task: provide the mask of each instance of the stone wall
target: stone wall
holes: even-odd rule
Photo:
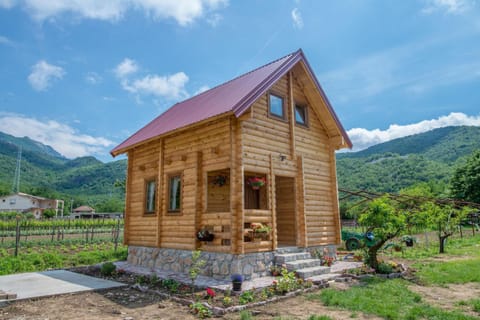
[[[202,252],[201,259],[206,260],[206,265],[201,274],[207,276],[223,280],[230,280],[231,274],[242,274],[246,280],[253,278],[270,275],[270,268],[274,263],[275,254],[290,252],[280,249],[276,252],[251,253],[249,254],[237,255],[225,253]],[[134,265],[165,271],[179,273],[188,273],[192,260],[191,261],[192,252],[188,250],[132,246],[128,247],[128,263]],[[333,245],[307,248],[295,248],[294,252],[305,251],[312,253],[316,250],[320,252],[325,252],[324,247],[328,248],[328,256],[336,256],[336,247]]]
[[[202,252],[200,259],[206,260],[206,265],[201,275],[209,276],[218,279],[230,280],[230,276],[237,273],[243,275],[247,279],[269,275],[270,266],[274,263],[274,252],[257,253],[237,255],[222,253],[206,252]],[[188,273],[192,260],[191,261],[192,252],[188,250],[183,250],[160,248],[129,246],[128,251],[128,263],[141,266],[165,271],[169,271],[183,273]]]

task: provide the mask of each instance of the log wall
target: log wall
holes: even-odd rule
[[[279,244],[295,244],[301,247],[339,243],[338,209],[334,158],[334,149],[331,145],[332,140],[328,135],[318,106],[322,101],[312,100],[294,72],[290,72],[272,86],[271,90],[257,100],[247,112],[237,119],[234,115],[226,115],[186,130],[177,132],[142,145],[129,151],[129,161],[127,187],[126,244],[190,250],[199,248],[206,251],[240,254],[275,250]],[[246,175],[256,175],[266,177],[267,182],[262,191],[262,203],[260,209],[245,209],[244,188],[248,187]],[[169,178],[173,175],[182,175],[181,208],[179,212],[168,212],[169,192]],[[145,180],[157,178],[157,214],[145,214]],[[283,96],[286,106],[284,119],[275,118],[268,113],[268,98],[269,92]],[[251,223],[261,223],[273,228],[271,234],[260,241],[244,241]],[[308,106],[308,127],[302,126],[295,123],[294,103]],[[196,234],[201,227],[215,234],[215,239],[211,242],[197,241]],[[226,185],[221,186],[214,182],[218,175],[226,176]]]

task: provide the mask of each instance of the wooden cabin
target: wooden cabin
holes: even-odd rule
[[[339,244],[341,240],[335,159],[335,150],[347,147],[351,148],[351,143],[314,74],[302,51],[295,52],[173,106],[112,150],[111,155],[128,154],[128,170],[126,188],[125,241],[129,248],[129,262],[167,270],[185,271],[188,266],[188,253],[197,249],[202,250],[210,261],[226,261],[233,266],[214,265],[208,274],[222,277],[234,272],[262,274],[262,265],[269,265],[273,252],[282,247],[311,248]],[[263,260],[245,271],[242,260],[253,256]]]

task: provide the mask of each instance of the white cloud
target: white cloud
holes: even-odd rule
[[[109,1],[87,0],[20,0],[16,2],[5,0],[0,0],[0,5],[6,8],[10,8],[16,5],[21,5],[34,20],[41,21],[57,17],[67,13],[79,18],[94,19],[109,21],[116,21],[122,19],[125,14],[128,10],[138,10],[143,12],[147,16],[157,20],[164,19],[175,19],[179,25],[185,26],[204,16],[209,12],[215,11],[228,4],[228,0],[125,0]]]
[[[206,18],[207,23],[213,27],[216,27],[221,22],[223,18],[220,14],[216,13],[214,13]]]
[[[94,85],[98,84],[102,82],[102,77],[98,74],[95,72],[88,72],[85,77],[85,81],[90,84]]]
[[[0,7],[9,9],[15,5],[15,4],[14,0],[0,0]]]
[[[137,72],[139,68],[137,63],[133,60],[128,58],[125,58],[114,70],[114,72],[118,78],[122,79],[127,77],[132,74]]]
[[[188,95],[185,89],[185,85],[189,79],[187,75],[183,72],[179,72],[172,75],[163,76],[153,75],[148,75],[143,78],[134,80],[130,83],[125,81],[122,84],[125,90],[134,93],[145,94],[149,94],[164,97],[168,99],[178,99],[187,97]]]
[[[103,154],[107,152],[105,148],[113,145],[113,142],[103,137],[94,137],[89,135],[81,134],[71,127],[53,120],[41,121],[37,119],[15,114],[5,114],[0,114],[0,127],[3,132],[18,137],[22,137],[26,136],[32,139],[52,147],[67,158],[74,158],[76,157]]]
[[[406,136],[421,133],[435,129],[450,126],[480,126],[480,116],[469,116],[462,113],[451,112],[448,116],[442,116],[436,119],[422,121],[417,123],[405,125],[400,125],[394,124],[390,125],[388,129],[384,130],[379,129],[369,130],[362,128],[354,128],[347,131],[348,134],[354,146],[353,151],[358,151],[369,147],[370,146]]]
[[[422,9],[422,13],[429,14],[440,11],[440,12],[444,12],[448,14],[459,14],[465,12],[471,8],[476,4],[470,0],[426,0],[426,6]]]
[[[204,85],[200,87],[194,94],[195,95],[197,95],[210,89],[211,88],[207,85]]]
[[[35,64],[32,68],[32,73],[28,76],[28,80],[33,88],[37,91],[44,91],[50,86],[52,81],[56,79],[62,79],[65,73],[64,69],[58,66],[52,65],[43,60],[41,60]]]
[[[140,68],[136,61],[126,58],[114,69],[114,72],[121,83],[123,89],[131,93],[138,94],[135,98],[137,104],[142,104],[143,102],[139,95],[152,95],[172,100],[176,100],[188,97],[188,94],[185,88],[186,83],[189,81],[189,77],[183,72],[178,72],[174,74],[161,76],[156,74],[149,74],[143,77],[132,77]]]
[[[4,36],[1,36],[0,34],[0,44],[1,44],[9,46],[13,46],[14,44],[10,39]]]
[[[291,15],[293,22],[294,27],[298,29],[302,29],[304,25],[302,17],[300,11],[299,12],[298,8],[295,8],[291,11]]]

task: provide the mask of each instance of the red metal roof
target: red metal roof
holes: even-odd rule
[[[112,150],[111,155],[115,156],[124,152],[128,149],[139,144],[177,129],[185,127],[221,114],[233,112],[238,117],[244,113],[251,105],[298,62],[304,60],[307,69],[311,69],[300,49],[294,53],[288,55],[211,89],[174,105]],[[312,71],[308,70],[321,94],[324,98],[347,143],[351,147],[351,142],[342,127]]]

